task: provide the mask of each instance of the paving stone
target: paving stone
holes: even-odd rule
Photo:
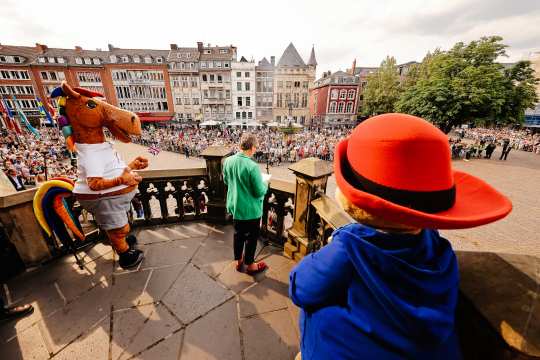
[[[212,311],[202,318],[194,322],[186,328],[181,357],[182,359],[199,360],[232,360],[241,359],[239,327],[237,315],[237,310],[236,301],[232,299]]]
[[[216,277],[218,275],[224,270],[226,266],[233,262],[233,251],[232,247],[209,241],[207,241],[205,247],[199,251],[193,259],[193,264],[201,268],[205,272],[212,277]]]
[[[256,282],[252,276],[236,271],[235,263],[232,261],[218,277],[217,280],[228,288],[236,294],[240,293],[242,291]]]
[[[262,259],[268,266],[270,271],[278,271],[284,267],[293,263],[290,259],[284,257],[283,255],[279,254],[272,254],[267,257],[263,259]]]
[[[200,239],[187,239],[185,240],[162,243],[158,243],[140,246],[140,249],[145,252],[145,258],[140,268],[160,267],[177,264],[187,263],[191,258],[200,245]]]
[[[105,282],[98,285],[76,300],[61,309],[50,316],[43,319],[43,329],[45,338],[47,343],[51,345],[53,352],[57,352],[62,348],[85,332],[91,327],[110,314],[111,297],[110,284]]]
[[[137,241],[139,245],[149,244],[159,242],[168,241],[173,239],[171,236],[170,232],[167,232],[165,227],[152,227],[150,228],[143,228],[138,230],[133,234],[137,237]]]
[[[286,284],[271,278],[267,278],[251,288],[240,294],[240,313],[242,317],[245,317],[285,308],[287,307],[288,291],[288,285]]]
[[[183,330],[176,333],[149,349],[134,357],[133,359],[144,360],[154,360],[158,359],[163,360],[171,359],[172,360],[176,360],[178,357],[182,343],[182,339],[184,331]]]
[[[49,354],[46,347],[37,324],[27,329],[18,336],[7,343],[0,344],[0,358],[7,360],[32,359],[34,360],[49,359]]]
[[[176,281],[171,289],[162,300],[175,314],[183,323],[187,324],[233,296],[232,293],[210,278],[205,274],[191,265],[188,265]]]
[[[299,350],[299,342],[294,327],[287,310],[282,310],[255,316],[241,320],[241,325],[243,336],[243,341],[245,360],[258,360],[262,359],[269,360],[273,360],[294,359]]]
[[[55,355],[54,359],[64,360],[70,360],[74,359],[81,360],[104,360],[108,358],[110,333],[110,318],[108,317],[93,327],[79,338]]]
[[[181,324],[165,309],[163,305],[146,305],[127,310],[115,312],[113,314],[112,359],[127,359],[143,351],[158,341],[170,335],[181,328]]]

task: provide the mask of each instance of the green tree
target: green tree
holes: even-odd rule
[[[367,76],[367,85],[363,92],[363,106],[362,110],[363,114],[368,116],[391,112],[395,112],[395,105],[400,97],[401,90],[400,83],[400,77],[396,65],[396,59],[388,56],[381,64],[379,70]]]
[[[506,55],[505,51],[506,45],[501,43],[503,38],[496,36],[482,38],[468,44],[458,43],[449,51],[435,51],[424,59],[417,72],[413,74],[416,78],[409,81],[396,105],[397,111],[403,112],[419,116],[431,121],[447,133],[454,127],[464,123],[475,122],[486,124],[503,124],[522,121],[525,109],[533,105],[536,97],[530,92],[536,82],[529,63],[517,64],[506,71],[502,64],[495,62],[497,58]]]

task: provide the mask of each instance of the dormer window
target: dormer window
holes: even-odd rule
[[[83,62],[82,58],[80,57],[76,57],[75,60],[76,64],[82,64]]]
[[[55,63],[56,62],[54,57],[48,57],[47,59],[49,63]]]
[[[227,54],[228,53],[228,49],[220,49],[220,54]]]
[[[210,54],[213,52],[209,49],[205,49],[207,50],[204,50],[204,54]]]
[[[101,63],[101,60],[98,58],[93,58],[93,64],[98,65],[102,64]]]
[[[162,63],[163,61],[162,57],[157,57],[156,60],[157,63]]]
[[[62,64],[66,62],[65,61],[64,58],[60,57],[59,57],[56,59],[58,63]]]
[[[124,63],[128,63],[129,61],[129,56],[125,55],[123,56],[122,57],[122,62]]]
[[[89,57],[85,57],[84,59],[84,63],[87,64],[92,64],[92,62],[90,58]]]
[[[0,62],[6,63],[4,62],[6,62],[6,57],[4,56],[0,56]]]
[[[152,58],[150,56],[146,56],[144,59],[144,62],[147,63],[152,63]]]
[[[110,60],[112,63],[116,63],[117,62],[117,58],[116,55],[110,55]]]
[[[136,54],[133,58],[133,61],[136,63],[140,63],[141,60],[139,56],[137,55]]]
[[[14,56],[13,58],[15,63],[20,63],[22,62],[22,58],[21,58],[18,56]]]

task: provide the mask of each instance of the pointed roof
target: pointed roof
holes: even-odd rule
[[[265,58],[267,57],[263,57],[263,59],[259,61],[258,65],[261,66],[269,66],[271,65],[269,61]]]
[[[285,50],[278,63],[278,66],[306,66],[306,65],[300,56],[298,52],[294,46],[292,42],[291,42]]]
[[[248,62],[244,56],[242,56],[240,60],[240,62]]]
[[[314,50],[314,46],[313,44],[309,60],[307,65],[316,66],[317,66],[317,63]]]

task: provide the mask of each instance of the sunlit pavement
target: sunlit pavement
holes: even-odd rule
[[[72,257],[66,257],[37,271],[29,272],[10,281],[5,288],[12,303],[32,303],[35,308],[34,314],[21,320],[0,325],[0,359],[7,359],[131,359],[258,359],[292,359],[297,352],[299,337],[297,323],[298,312],[287,297],[288,275],[293,265],[274,248],[258,246],[259,257],[271,267],[268,272],[257,279],[236,271],[232,257],[232,226],[219,227],[201,221],[163,227],[153,227],[137,230],[139,246],[145,253],[145,259],[139,268],[133,271],[125,271],[118,267],[115,257],[109,245],[99,244],[87,252],[85,270],[80,270],[74,263]]]

